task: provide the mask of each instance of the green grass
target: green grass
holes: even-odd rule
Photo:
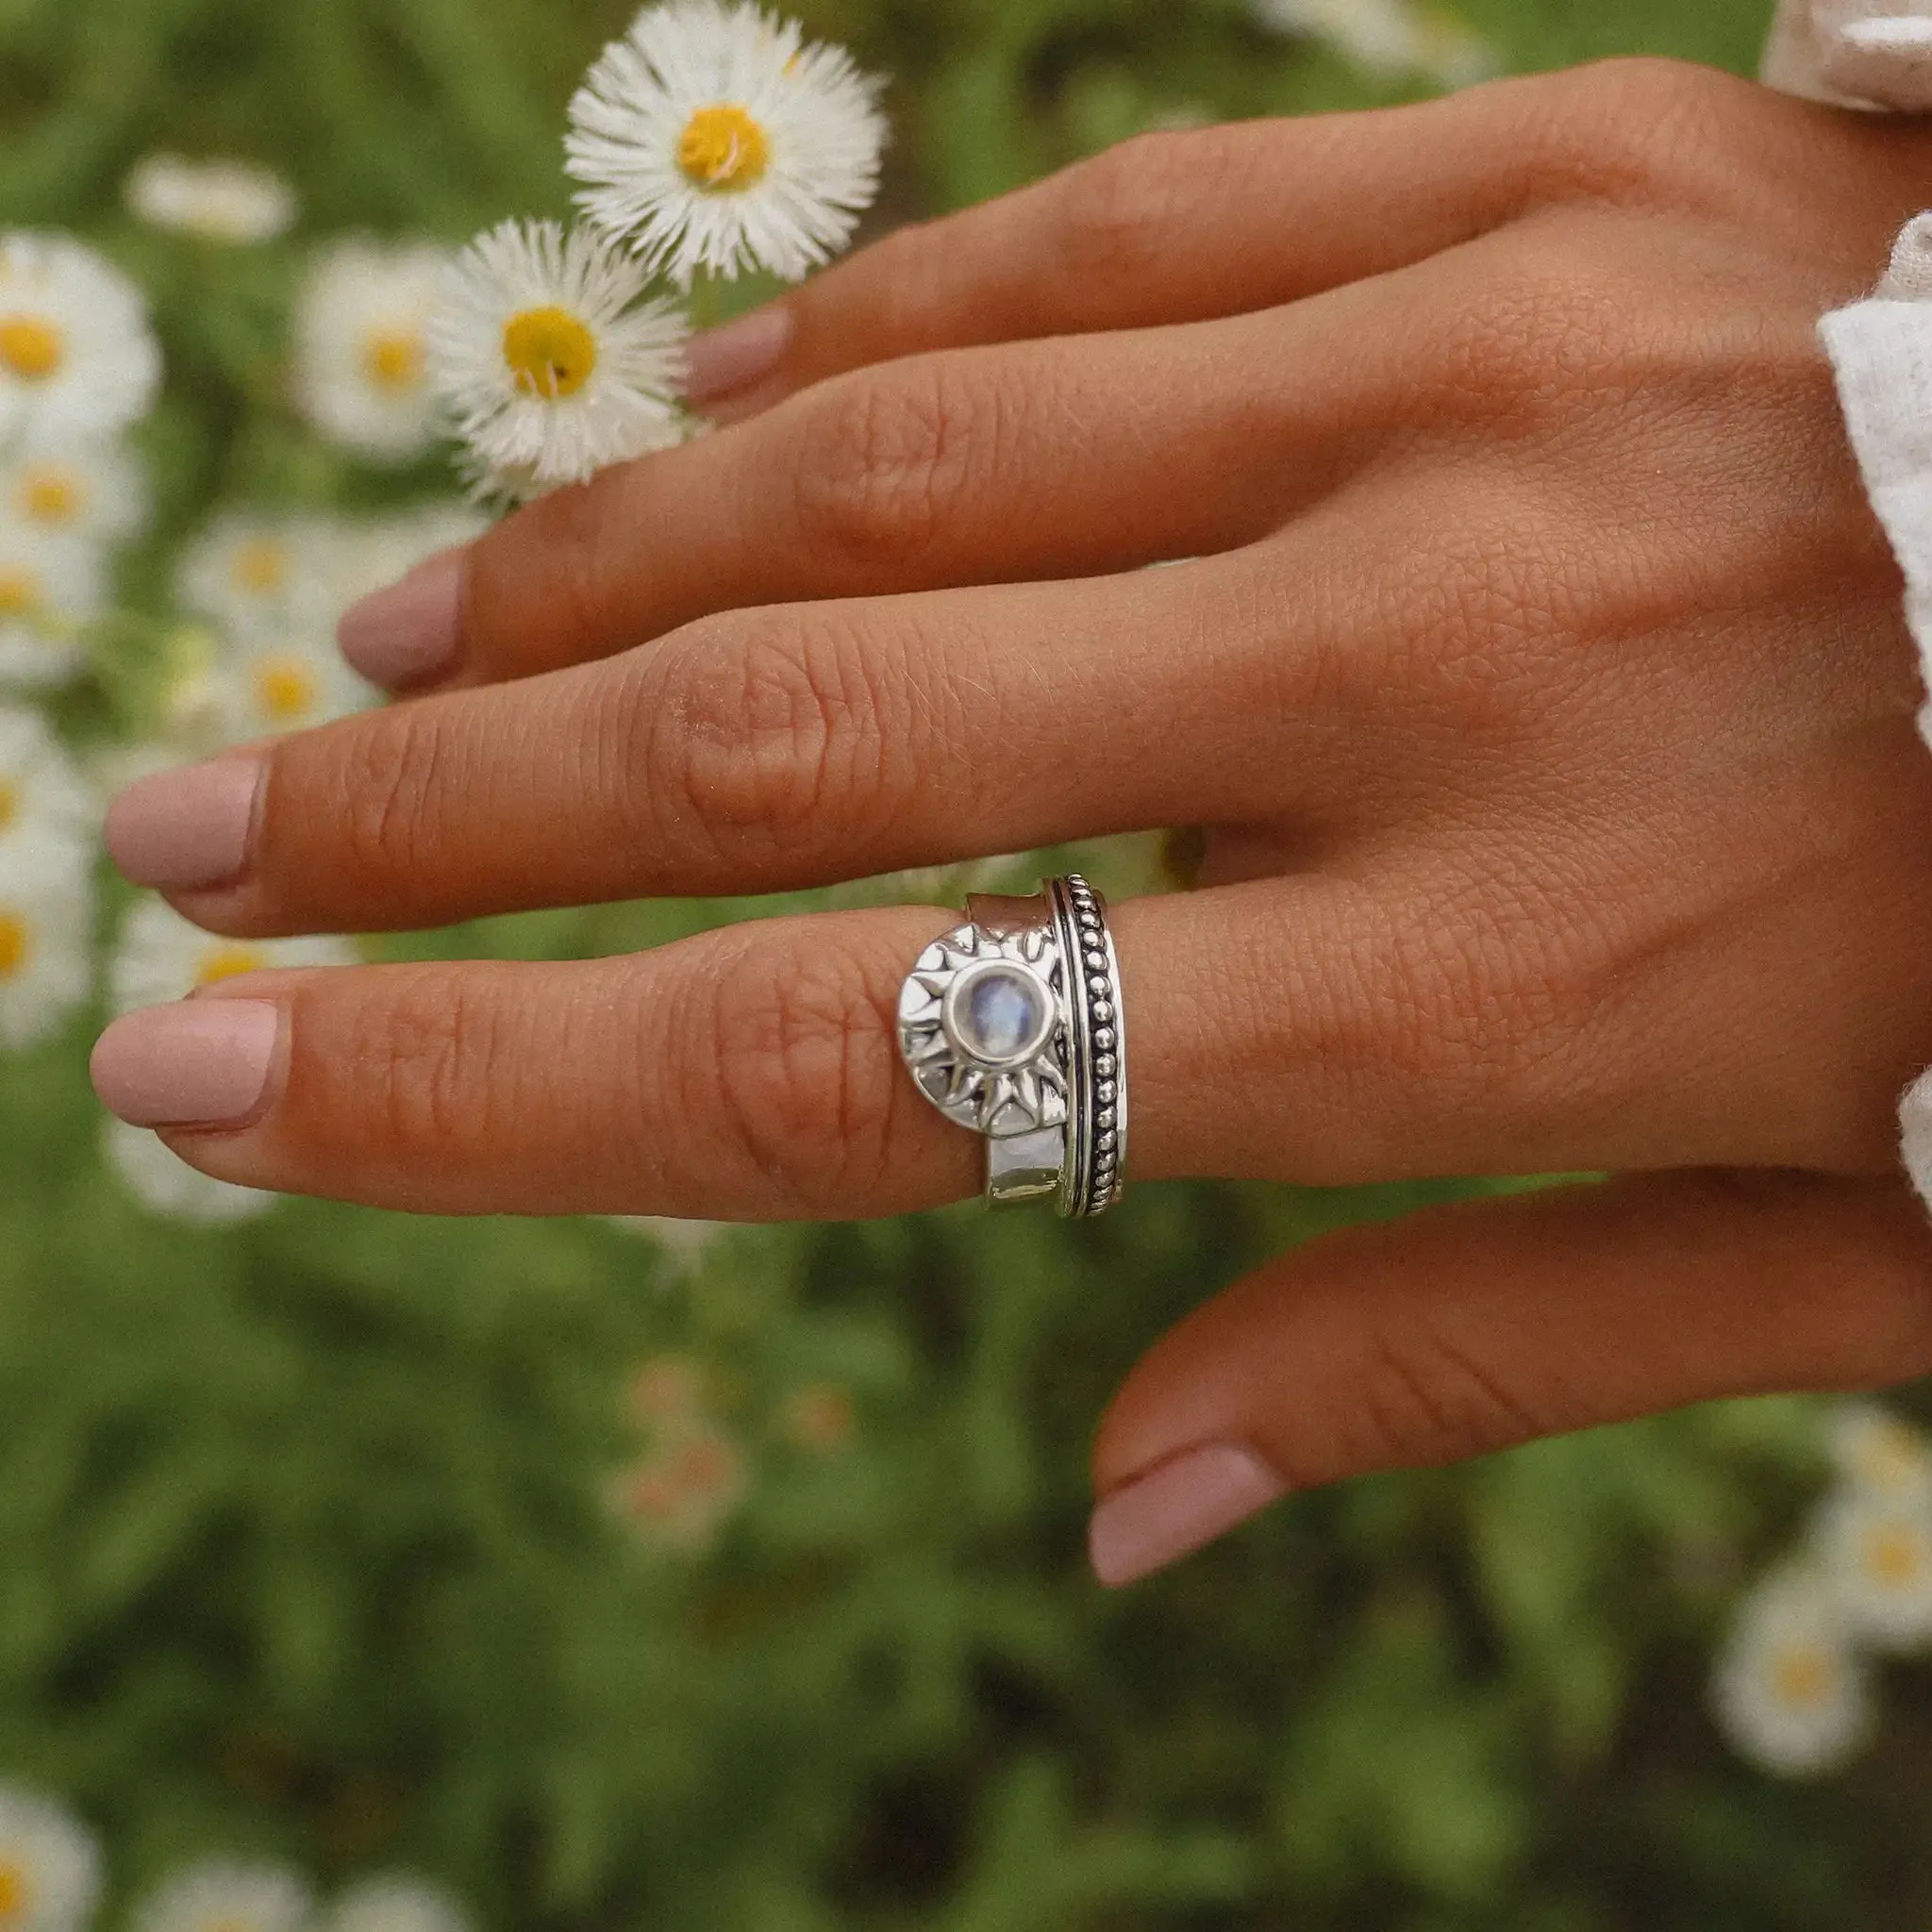
[[[1807,1407],[1755,1404],[1551,1445],[1460,1472],[1375,1479],[1304,1499],[1153,1587],[1105,1599],[1081,1565],[1087,1436],[1117,1379],[1165,1325],[1270,1252],[1344,1219],[1398,1211],[1426,1192],[1149,1187],[1096,1230],[960,1211],[895,1225],[734,1234],[688,1279],[604,1224],[430,1224],[305,1204],[227,1235],[161,1226],[138,1215],[98,1168],[82,1028],[0,1073],[0,1772],[61,1792],[107,1833],[118,1901],[178,1858],[217,1850],[287,1855],[328,1882],[396,1861],[441,1875],[502,1932],[858,1928],[1360,1932],[1791,1932],[1927,1923],[1924,1687],[1898,1678],[1883,1751],[1840,1787],[1774,1790],[1730,1762],[1699,1712],[1704,1668],[1730,1591],[1790,1529],[1814,1471]],[[561,208],[557,139],[570,85],[628,8],[608,0],[0,0],[0,219],[77,226],[117,252],[155,293],[175,381],[151,439],[164,517],[129,593],[158,598],[169,545],[219,499],[371,504],[435,486],[434,472],[377,483],[307,440],[281,392],[287,295],[307,243],[350,226],[461,235],[505,212]],[[894,77],[893,217],[989,195],[1186,106],[1238,115],[1348,106],[1371,95],[1341,60],[1261,37],[1229,0],[821,0],[803,11]],[[670,1352],[702,1365],[709,1408],[748,1461],[748,1499],[706,1557],[651,1548],[605,1507],[608,1481],[645,1446],[623,1393],[636,1363]],[[130,229],[115,200],[126,165],[152,146],[242,151],[286,169],[309,210],[302,235],[258,257],[212,258]],[[1765,8],[1730,0],[1468,0],[1466,14],[1522,69],[1641,50],[1749,66]],[[398,947],[552,956],[645,945],[747,908],[674,906],[503,922]],[[830,1384],[854,1405],[852,1441],[825,1454],[787,1434],[791,1398]]]

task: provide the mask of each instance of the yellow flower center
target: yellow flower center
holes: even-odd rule
[[[1774,1690],[1780,1701],[1794,1707],[1813,1708],[1826,1702],[1837,1679],[1832,1659],[1818,1648],[1797,1648],[1786,1652],[1776,1659],[1772,1674]]]
[[[0,566],[0,618],[24,618],[39,613],[43,604],[43,590],[37,574],[26,566]]]
[[[275,594],[286,586],[291,569],[289,551],[285,543],[271,538],[258,538],[243,542],[235,553],[231,568],[232,578],[237,588],[251,595],[267,596]]]
[[[197,965],[193,983],[197,990],[213,986],[236,978],[265,970],[269,962],[261,949],[242,944],[228,944],[209,948],[204,952]]]
[[[520,312],[505,327],[503,354],[519,393],[553,402],[577,395],[593,374],[599,358],[595,336],[581,320],[561,308],[549,307]]]
[[[1881,1584],[1893,1589],[1907,1588],[1916,1582],[1922,1574],[1924,1551],[1920,1541],[1907,1530],[1894,1527],[1879,1529],[1873,1534],[1868,1546],[1867,1557],[1871,1572]]]
[[[768,171],[771,157],[769,139],[760,125],[741,106],[723,104],[702,108],[693,114],[679,142],[676,159],[682,172],[692,184],[708,192],[741,192],[754,188]]]
[[[0,1857],[0,1928],[25,1924],[33,1902],[34,1889],[30,1874],[16,1858]]]
[[[311,667],[296,657],[264,657],[253,667],[252,683],[258,704],[264,716],[280,723],[296,723],[309,715],[316,708],[320,693],[317,677]]]
[[[0,777],[0,833],[4,833],[15,821],[19,815],[20,804],[18,788],[13,782]]]
[[[426,354],[424,340],[418,331],[397,329],[374,333],[363,345],[363,364],[366,376],[375,388],[397,394],[419,389],[424,379]]]
[[[32,930],[25,916],[0,907],[0,982],[18,977],[26,968],[32,954]],[[18,1869],[0,1863],[0,1873]]]
[[[58,373],[65,359],[65,341],[58,325],[38,317],[15,314],[0,318],[0,363],[20,379],[30,381],[47,380]]]
[[[76,472],[56,464],[45,464],[25,471],[18,479],[18,501],[25,515],[34,521],[58,525],[70,524],[80,517],[88,505],[84,479]]]

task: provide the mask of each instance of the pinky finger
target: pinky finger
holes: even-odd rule
[[[1867,1388],[1909,1378],[1932,1368],[1932,1229],[1903,1181],[1847,1181],[1787,1174],[1679,1174],[1462,1206],[1331,1238],[1276,1261],[1202,1308],[1155,1346],[1121,1391],[1097,1441],[1091,1556],[1103,1583],[1125,1585],[1193,1552],[1289,1492],[1374,1471],[1450,1463],[1547,1437],[1733,1395]]]

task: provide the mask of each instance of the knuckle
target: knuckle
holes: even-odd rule
[[[1644,380],[1646,365],[1670,353],[1670,327],[1628,267],[1568,234],[1541,233],[1524,240],[1507,275],[1473,285],[1436,332],[1420,372],[1421,382],[1448,433],[1457,434],[1471,419],[1491,424],[1500,416],[1518,427],[1598,406]]]
[[[694,626],[657,677],[639,684],[630,733],[650,741],[641,765],[656,780],[655,815],[671,830],[695,831],[740,853],[747,842],[787,853],[855,832],[868,810],[891,810],[911,721],[895,717],[900,680],[882,659],[885,648],[830,608],[797,608]]]
[[[1578,199],[1641,205],[1702,199],[1734,170],[1740,142],[1747,141],[1757,91],[1735,77],[1695,63],[1650,57],[1601,60],[1555,78],[1540,92],[1542,114],[1534,133],[1536,173],[1544,199]]]
[[[907,567],[932,549],[974,485],[979,448],[997,440],[997,398],[944,358],[924,357],[883,372],[856,376],[835,386],[807,413],[793,473],[794,511],[800,539],[809,554],[835,558],[861,568]]]
[[[1236,164],[1234,140],[1227,129],[1151,132],[1132,137],[1069,169],[1058,177],[1058,255],[1068,277],[1078,286],[1141,284],[1172,258],[1176,225],[1207,197],[1218,198]]]
[[[436,971],[373,986],[348,1018],[346,1047],[340,1063],[354,1080],[355,1106],[341,1115],[356,1122],[358,1137],[373,1131],[383,1146],[404,1152],[434,1150],[440,1158],[490,1143],[502,1123],[503,1083],[496,1071],[508,1063],[500,1006],[477,991],[464,973]]]
[[[353,870],[379,875],[407,875],[423,872],[433,860],[438,839],[436,808],[447,750],[447,736],[433,712],[424,708],[404,706],[348,726],[335,747],[325,737],[318,749],[334,759],[340,848]]]
[[[1426,1467],[1473,1459],[1538,1438],[1546,1428],[1494,1373],[1441,1322],[1422,1323],[1407,1306],[1400,1320],[1380,1320],[1367,1338],[1368,1362],[1361,1388],[1365,1413],[1379,1453],[1375,1459],[1391,1467]]]
[[[791,945],[745,947],[709,976],[703,991],[708,1076],[728,1158],[748,1166],[773,1187],[786,1207],[808,1214],[872,1191],[889,1171],[900,1102],[889,1003],[857,960],[834,946],[802,941]]]

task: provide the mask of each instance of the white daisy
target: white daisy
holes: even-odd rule
[[[169,678],[160,694],[159,738],[142,750],[156,771],[197,761],[249,739],[249,706],[241,677],[211,656],[206,661],[184,667]]]
[[[1932,1509],[1924,1499],[1884,1497],[1846,1487],[1825,1501],[1813,1526],[1814,1546],[1820,1570],[1838,1595],[1850,1628],[1864,1642],[1888,1650],[1910,1650],[1932,1642]]]
[[[359,456],[382,463],[405,462],[424,455],[438,439],[439,424],[429,375],[425,331],[449,258],[443,248],[427,242],[385,246],[359,240],[337,243],[317,258],[302,290],[296,320],[296,391],[302,409],[320,435]]]
[[[1842,1766],[1863,1745],[1873,1723],[1868,1673],[1850,1640],[1837,1595],[1823,1579],[1802,1568],[1774,1572],[1742,1604],[1713,1676],[1713,1713],[1737,1751],[1761,1768],[1785,1776],[1819,1775]]]
[[[0,1048],[23,1049],[41,1043],[90,997],[92,990],[93,896],[89,868],[82,855],[50,849],[13,853],[0,847]]]
[[[99,805],[86,778],[37,712],[0,704],[0,851],[30,854],[52,850],[65,857],[83,858],[90,854],[100,818]]]
[[[377,693],[349,668],[336,645],[332,627],[281,634],[246,636],[230,640],[206,691],[198,694],[212,704],[228,706],[238,721],[237,740],[276,736],[315,727],[370,707]]]
[[[95,1840],[77,1820],[54,1803],[15,1786],[0,1786],[0,1932],[82,1932],[92,1920],[101,1887],[101,1858]]]
[[[283,178],[267,168],[244,161],[218,159],[198,162],[169,154],[154,154],[139,162],[127,178],[125,193],[129,211],[152,226],[230,246],[259,244],[278,238],[291,226],[298,211],[294,192]]]
[[[242,941],[215,937],[196,927],[158,898],[145,897],[135,906],[123,926],[108,975],[111,1008],[117,1014],[174,1002],[212,985],[255,972],[356,964],[357,955],[346,941],[332,937]]]
[[[1932,1504],[1932,1445],[1923,1433],[1876,1402],[1857,1398],[1836,1405],[1827,1430],[1828,1451],[1843,1483],[1855,1489],[1899,1503]]]
[[[162,365],[143,299],[131,282],[98,254],[65,235],[14,231],[0,236],[0,438],[42,449],[58,449],[116,435],[147,414],[159,382]]]
[[[76,540],[54,540],[8,520],[0,522],[0,686],[42,690],[65,684],[78,675],[86,661],[84,631],[107,603],[106,559],[97,545]]]
[[[125,444],[111,442],[36,455],[17,455],[0,463],[0,519],[54,539],[112,546],[137,534],[145,523],[148,506],[145,472],[137,457]]]
[[[156,1134],[109,1117],[104,1126],[102,1147],[107,1163],[143,1208],[159,1217],[198,1226],[230,1225],[263,1216],[277,1205],[281,1196],[231,1184],[203,1174],[176,1156]]]
[[[328,1918],[329,1932],[471,1932],[472,1921],[451,1894],[432,1882],[402,1873],[373,1877],[349,1888],[336,1903]]]
[[[648,279],[641,267],[587,230],[565,233],[558,224],[507,222],[471,244],[449,277],[429,334],[436,385],[474,458],[492,475],[513,475],[541,490],[587,480],[598,471],[681,441],[681,419],[673,397],[682,381],[688,322],[673,303],[641,300]]]
[[[276,1865],[210,1859],[183,1869],[152,1892],[133,1918],[134,1932],[300,1932],[309,1920],[312,1907],[309,1890],[297,1874]]]
[[[207,649],[187,654],[165,673],[158,694],[155,736],[139,741],[95,747],[87,758],[87,775],[103,808],[120,791],[144,778],[201,761],[237,744],[250,734],[241,679],[215,662],[220,641],[206,632],[197,636]]]
[[[670,0],[641,12],[626,37],[608,47],[572,104],[567,172],[588,186],[577,199],[594,224],[631,245],[648,267],[689,288],[698,271],[727,278],[759,267],[794,282],[844,249],[876,192],[888,126],[877,103],[881,83],[860,72],[843,49],[805,42],[802,28],[740,0]]]
[[[186,549],[176,580],[181,604],[229,632],[247,635],[301,632],[332,626],[338,613],[333,580],[338,564],[337,538],[330,525],[312,517],[263,517],[242,510],[220,513]]]

